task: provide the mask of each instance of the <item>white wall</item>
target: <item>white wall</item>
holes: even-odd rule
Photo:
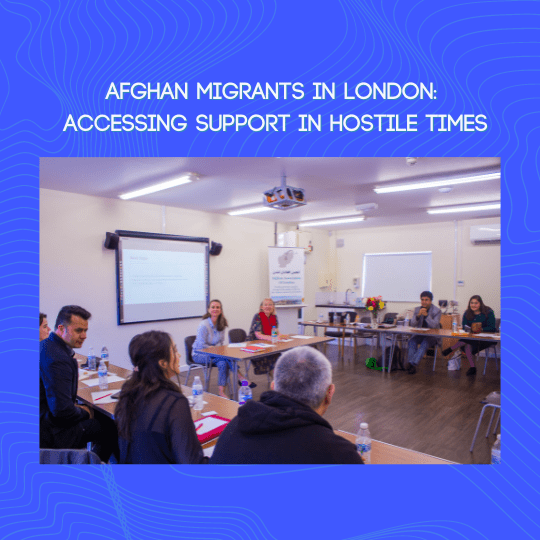
[[[261,300],[268,295],[268,246],[274,245],[274,224],[251,219],[172,208],[166,208],[166,230],[162,232],[162,211],[160,206],[131,201],[124,201],[42,189],[40,193],[40,310],[47,313],[51,327],[60,308],[68,303],[81,305],[92,313],[87,340],[80,352],[85,354],[92,345],[98,354],[103,344],[107,346],[113,363],[129,368],[130,364],[127,352],[129,341],[138,333],[153,329],[164,330],[172,335],[184,358],[184,337],[195,334],[200,320],[193,319],[117,326],[115,251],[104,249],[105,232],[118,229],[206,237],[223,245],[220,256],[210,258],[210,295],[222,301],[230,328],[240,327],[247,331]]]
[[[124,201],[42,189],[40,195],[40,309],[48,314],[51,327],[61,306],[68,304],[80,304],[92,313],[89,336],[81,352],[85,354],[92,345],[97,354],[103,345],[107,345],[113,362],[124,367],[130,367],[127,351],[129,341],[135,334],[152,329],[159,329],[171,333],[184,357],[184,338],[196,332],[199,319],[117,326],[115,252],[102,247],[106,232],[118,229],[206,237],[223,244],[221,256],[210,258],[210,295],[222,301],[230,328],[243,328],[247,331],[262,298],[268,296],[268,246],[274,245],[274,223],[245,218],[166,207],[166,230],[162,232],[162,210],[160,206],[131,201]],[[433,291],[436,299],[453,299],[454,253],[454,222],[403,227],[387,227],[339,231],[330,235],[325,231],[312,229],[313,252],[306,255],[305,278],[305,319],[316,319],[315,293],[325,289],[318,288],[318,271],[328,271],[336,278],[338,292],[352,287],[352,277],[362,275],[363,253],[433,250]],[[458,279],[465,280],[465,286],[456,289],[461,312],[472,294],[479,294],[500,315],[500,246],[472,246],[469,240],[470,224],[493,223],[496,219],[458,221]],[[391,303],[386,310],[401,312],[417,304]],[[344,247],[336,249],[336,238],[344,239]],[[280,225],[279,231],[295,228]]]
[[[352,287],[353,276],[362,276],[363,254],[370,253],[419,251],[433,251],[432,288],[435,303],[440,299],[452,300],[454,295],[454,222],[441,222],[437,223],[373,228],[338,231],[330,240],[335,243],[338,238],[344,240],[344,247],[336,248],[337,258],[337,290],[342,291]],[[459,312],[464,311],[471,295],[476,294],[482,296],[484,302],[495,310],[496,316],[500,317],[500,245],[471,245],[469,233],[470,226],[491,223],[498,223],[499,219],[488,219],[457,221],[458,237],[457,279],[464,281],[464,287],[457,287],[456,299],[459,303]],[[390,302],[385,311],[403,313],[407,309],[415,307],[418,303],[404,303]]]

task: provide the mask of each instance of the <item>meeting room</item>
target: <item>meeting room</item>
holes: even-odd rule
[[[487,157],[291,158],[55,158],[40,159],[40,442],[42,463],[256,463],[477,464],[500,463],[501,398],[500,159]]]

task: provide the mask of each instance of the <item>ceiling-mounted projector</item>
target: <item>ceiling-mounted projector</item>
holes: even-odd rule
[[[286,185],[286,177],[284,174],[281,179],[281,186],[273,188],[264,192],[263,200],[265,205],[274,208],[284,210],[306,205],[304,189]]]

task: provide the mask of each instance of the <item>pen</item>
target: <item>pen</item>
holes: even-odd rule
[[[112,393],[111,393],[107,395],[105,395],[95,399],[94,401],[96,401],[102,399],[106,397],[108,397],[112,395]]]

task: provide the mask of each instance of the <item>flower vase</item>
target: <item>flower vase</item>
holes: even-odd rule
[[[377,318],[377,313],[376,311],[372,311],[371,314],[371,327],[372,329],[376,329],[378,327]]]

